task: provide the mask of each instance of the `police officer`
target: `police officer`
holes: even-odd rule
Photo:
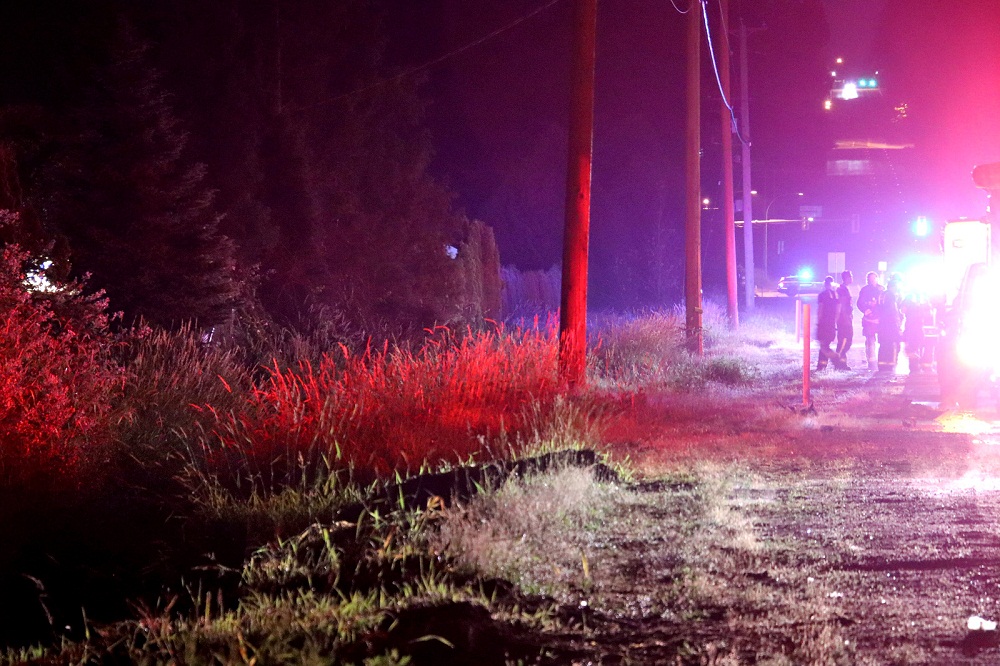
[[[901,292],[901,280],[896,274],[889,280],[886,290],[880,294],[878,304],[876,308],[878,317],[878,370],[883,373],[894,372],[898,361],[898,356],[900,349],[903,316],[900,308]]]
[[[869,271],[866,275],[866,285],[861,288],[857,301],[857,308],[862,312],[862,333],[865,339],[865,348],[867,367],[871,372],[877,369],[876,355],[876,344],[878,328],[878,319],[877,308],[880,296],[884,289],[878,282],[879,276],[875,271]]]
[[[839,306],[837,322],[837,340],[836,353],[838,358],[833,362],[838,369],[849,369],[847,362],[847,352],[851,347],[853,339],[853,298],[848,287],[853,281],[853,275],[851,271],[845,269],[841,274],[842,281],[836,291]]]
[[[819,352],[816,370],[824,370],[832,359],[836,365],[840,360],[835,351],[831,349],[831,345],[837,338],[837,325],[839,304],[837,294],[833,286],[833,276],[827,276],[824,280],[824,285],[817,298],[817,313],[816,338],[819,343]]]

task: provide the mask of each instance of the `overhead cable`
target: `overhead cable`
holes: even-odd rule
[[[727,98],[722,84],[713,46],[711,35],[711,30],[707,10],[707,0],[700,0],[706,33],[708,48],[712,63],[715,76],[722,100],[724,104],[730,113],[733,134],[734,132],[742,144],[749,145],[741,135],[735,115],[734,109]]]
[[[303,110],[334,102],[366,92],[384,85],[398,81],[434,66],[488,41],[513,28],[559,2],[561,0],[550,0],[544,4],[486,35],[453,50],[443,55],[406,70],[397,75],[377,81],[364,87],[345,93],[327,98],[313,103],[297,107],[297,110]]]

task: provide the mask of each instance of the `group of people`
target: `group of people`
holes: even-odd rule
[[[848,287],[853,281],[852,272],[844,270],[841,275],[841,284],[835,287],[833,276],[827,276],[824,281],[824,285],[817,298],[818,305],[817,314],[816,337],[820,345],[816,370],[823,370],[832,362],[837,369],[850,369],[847,363],[847,353],[853,343],[853,323],[852,296]],[[830,348],[836,341],[836,349]]]
[[[933,323],[933,312],[928,302],[916,293],[903,297],[900,275],[893,273],[885,287],[880,284],[878,273],[871,271],[866,274],[866,284],[859,290],[856,306],[861,313],[862,334],[865,339],[865,355],[868,369],[887,373],[895,371],[902,344],[905,343],[911,372],[920,372],[931,359],[923,327]],[[849,287],[853,280],[852,272],[846,270],[841,273],[841,284],[835,286],[833,276],[827,276],[818,297],[816,336],[820,346],[816,370],[822,370],[832,363],[837,369],[851,369],[846,360],[853,341],[854,302]]]

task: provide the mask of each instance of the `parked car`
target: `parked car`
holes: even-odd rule
[[[817,294],[822,290],[824,282],[810,281],[804,280],[796,275],[782,277],[778,283],[778,291],[789,296],[795,296],[799,294]]]

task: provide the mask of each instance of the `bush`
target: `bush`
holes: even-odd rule
[[[0,361],[3,368],[0,385],[0,488],[11,489],[30,484],[35,487],[77,481],[83,464],[99,460],[101,445],[106,443],[111,400],[121,389],[121,372],[111,360],[112,341],[105,312],[106,302],[98,295],[85,295],[81,283],[50,287],[48,292],[34,292],[26,285],[29,256],[17,246],[7,246],[0,258]]]
[[[104,491],[114,406],[122,392],[122,371],[112,358],[117,342],[109,330],[103,297],[84,293],[82,283],[51,284],[39,279],[29,281],[37,262],[16,245],[8,245],[0,257],[0,424],[0,560],[0,645],[11,638],[36,640],[64,617],[55,610],[53,587],[70,588],[77,581],[53,583],[53,570],[69,562],[85,561],[94,530],[94,518],[103,519],[106,515],[85,513],[98,493]],[[0,223],[16,220],[16,216],[0,211]]]

